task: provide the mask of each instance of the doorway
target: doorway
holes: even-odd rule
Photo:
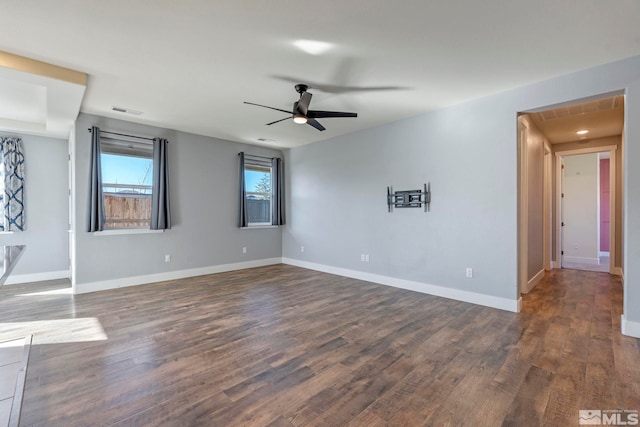
[[[592,151],[598,148],[589,149],[576,153],[559,153],[558,162],[560,166],[560,197],[558,201],[559,206],[560,232],[558,233],[560,246],[560,264],[561,268],[601,272],[613,272],[614,268],[609,248],[615,248],[615,218],[612,219],[610,214],[615,208],[615,187],[612,192],[611,185],[615,186],[615,175],[611,176],[615,171],[615,164],[611,160],[615,161],[615,145],[608,151]]]
[[[592,153],[601,153],[600,158],[608,157],[609,172],[598,170],[597,174],[608,177],[607,182],[603,177],[599,182],[609,185],[609,202],[600,203],[596,215],[600,220],[592,237],[596,253],[587,257],[599,268],[613,274],[621,274],[622,252],[622,177],[616,165],[620,166],[623,160],[624,94],[614,93],[519,113],[518,120],[518,292],[524,294],[532,290],[548,270],[564,267],[571,259],[563,259],[562,234],[561,161],[564,156]],[[599,238],[603,245],[597,247]],[[594,188],[594,199],[597,194]]]

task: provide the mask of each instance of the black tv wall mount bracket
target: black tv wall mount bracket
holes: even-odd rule
[[[393,208],[417,208],[424,207],[424,212],[430,212],[431,194],[430,183],[425,183],[423,186],[423,190],[410,190],[396,191],[394,192],[391,186],[387,186],[387,199],[388,211],[389,213],[393,212]]]

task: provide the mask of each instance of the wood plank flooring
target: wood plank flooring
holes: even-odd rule
[[[266,267],[75,296],[64,292],[64,282],[7,286],[0,291],[0,342],[28,332],[34,334],[20,426],[443,426],[578,426],[578,409],[640,409],[640,340],[620,335],[622,292],[620,280],[607,274],[571,270],[553,271],[524,300],[522,313],[516,314],[284,265]]]

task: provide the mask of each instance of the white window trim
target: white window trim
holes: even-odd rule
[[[250,229],[263,229],[276,228],[280,227],[278,225],[262,224],[259,223],[254,225],[249,225],[245,227],[241,227],[241,229],[245,230]]]
[[[91,233],[95,236],[124,235],[133,234],[155,234],[164,233],[165,230],[157,230],[134,228],[123,228],[121,229],[111,229],[100,231],[98,231]]]

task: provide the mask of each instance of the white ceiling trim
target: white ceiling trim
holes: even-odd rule
[[[86,88],[86,75],[73,71],[10,54],[0,51],[0,129],[7,131],[46,136],[67,139],[79,112]]]

